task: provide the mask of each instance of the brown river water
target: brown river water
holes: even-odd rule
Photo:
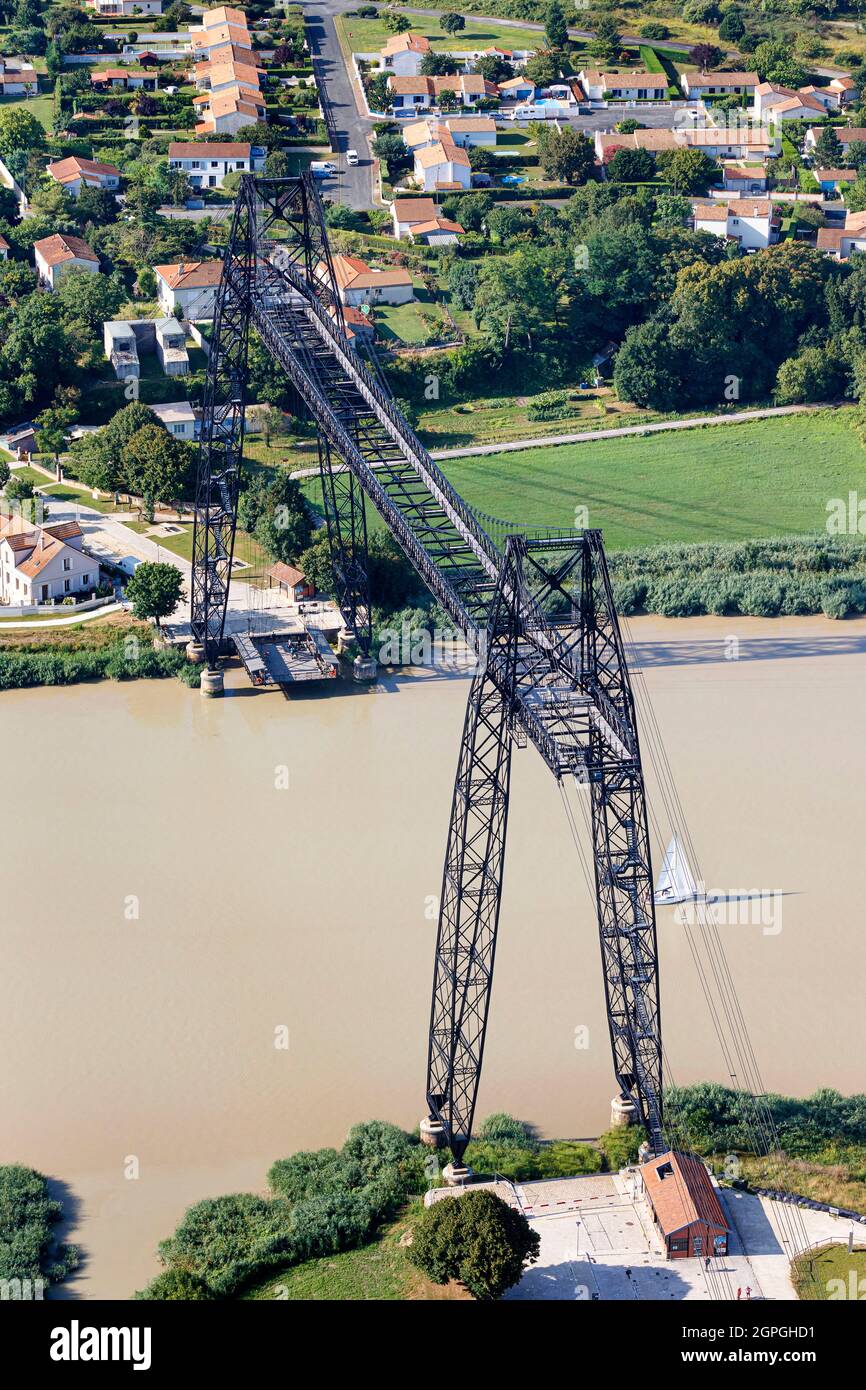
[[[413,1128],[422,1114],[434,926],[427,900],[438,894],[457,748],[468,684],[464,676],[415,672],[376,686],[294,698],[255,693],[233,674],[225,700],[209,703],[172,680],[13,692],[0,695],[3,971],[0,981],[0,1161],[31,1164],[50,1175],[67,1202],[85,1263],[63,1292],[71,1297],[127,1297],[157,1270],[156,1246],[195,1199],[231,1191],[263,1189],[270,1162],[299,1148],[340,1143],[351,1122],[379,1116]],[[708,885],[726,890],[763,888],[783,894],[780,930],[747,924],[720,927],[765,1082],[770,1089],[805,1094],[822,1085],[864,1090],[866,936],[861,889],[865,773],[866,622],[644,619],[631,623],[642,683],[652,700]],[[478,1114],[503,1108],[533,1121],[548,1135],[583,1136],[605,1128],[613,1091],[593,909],[556,785],[532,747],[515,753],[507,867],[494,997]],[[676,1081],[727,1078],[683,933],[668,907],[659,921],[665,1041]],[[739,660],[727,660],[729,635],[740,638]]]

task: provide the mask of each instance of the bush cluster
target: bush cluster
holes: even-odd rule
[[[123,680],[178,676],[189,686],[198,686],[200,679],[200,669],[190,664],[182,652],[174,648],[141,647],[137,656],[130,657],[122,640],[100,650],[66,650],[24,651],[10,650],[0,651],[0,690],[40,686],[63,685],[104,679]]]
[[[806,1098],[794,1098],[770,1093],[762,1098],[770,1112],[783,1150],[790,1155],[804,1158],[825,1156],[829,1146],[866,1146],[866,1094],[844,1095],[827,1087]],[[753,1153],[756,1143],[753,1099],[750,1094],[715,1083],[701,1083],[686,1087],[671,1087],[665,1093],[667,1111],[676,1110],[681,1125],[698,1151],[703,1154],[736,1150]]]
[[[369,1241],[382,1221],[390,1218],[404,1200],[424,1187],[424,1152],[418,1142],[394,1125],[376,1120],[352,1127],[343,1148],[300,1152],[274,1163],[268,1175],[272,1197],[238,1194],[203,1201],[190,1208],[172,1237],[160,1244],[159,1253],[166,1270],[136,1295],[138,1299],[230,1298],[270,1270],[353,1248]],[[179,1290],[192,1288],[190,1296]]]
[[[652,547],[610,554],[609,561],[617,607],[626,615],[643,611],[666,616],[724,615],[787,616],[824,613],[827,617],[842,618],[866,612],[866,547],[856,539],[821,536],[709,544],[682,544]]]

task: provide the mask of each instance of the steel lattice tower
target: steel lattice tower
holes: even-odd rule
[[[422,579],[477,655],[460,748],[448,839],[437,936],[427,1083],[429,1108],[459,1163],[470,1138],[483,1057],[502,891],[512,746],[533,743],[557,780],[575,778],[589,790],[597,915],[614,1071],[623,1094],[631,1098],[654,1151],[663,1150],[662,1059],[656,939],[646,801],[633,696],[600,532],[514,536],[498,547],[422,446],[374,372],[368,370],[347,338],[318,194],[312,179],[268,180],[244,175],[227,246],[214,324],[196,494],[192,628],[211,668],[218,661],[225,618],[242,458],[249,339],[251,330],[285,373],[318,429],[320,468],[338,601],[365,652],[371,640],[364,499],[369,498]]]

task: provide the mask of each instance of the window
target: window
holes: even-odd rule
[[[90,582],[90,578],[89,573],[85,573],[82,578],[85,585],[86,585]]]
[[[71,561],[72,560],[68,558],[64,558],[63,563],[63,567],[64,571],[70,571],[72,567]]]
[[[70,592],[71,588],[71,581],[68,579],[64,579],[64,592]]]
[[[681,1239],[675,1239],[671,1238],[669,1242],[669,1248],[671,1252],[684,1252],[688,1249],[688,1244],[687,1240]]]

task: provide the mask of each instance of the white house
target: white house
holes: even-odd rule
[[[57,182],[61,184],[72,197],[77,198],[82,187],[102,188],[114,191],[120,187],[121,174],[119,169],[112,165],[73,156],[65,159],[49,163],[46,172]]]
[[[224,134],[233,135],[250,125],[266,119],[266,103],[260,93],[245,87],[237,91],[233,89],[215,94],[208,93],[193,99],[194,104],[198,104],[202,120],[195,125],[196,135]]]
[[[693,201],[693,223],[695,231],[706,231],[738,242],[741,248],[746,251],[766,248],[778,240],[780,214],[769,198],[742,196],[727,202],[719,200],[709,202],[698,200]]]
[[[342,304],[356,308],[364,304],[381,304],[398,305],[412,301],[414,297],[414,286],[409,272],[401,268],[375,270],[359,258],[338,253],[331,258],[339,297]],[[324,264],[320,262],[316,272],[321,279],[328,274]]]
[[[443,133],[442,138],[434,145],[417,150],[414,157],[414,177],[424,191],[467,189],[471,188],[471,168],[468,154]]]
[[[190,442],[195,440],[197,420],[194,408],[187,400],[161,404],[155,404],[148,406],[152,412],[166,428],[173,437]]]
[[[173,316],[178,308],[187,320],[206,320],[213,319],[217,293],[222,277],[222,260],[207,260],[175,263],[153,267],[157,283],[158,302],[165,316]]]
[[[756,72],[733,71],[731,72],[715,72],[689,73],[684,71],[681,75],[681,86],[684,94],[689,100],[721,98],[735,95],[752,97],[761,82]]]
[[[0,57],[0,93],[5,96],[20,95],[36,95],[38,91],[38,76],[32,65],[24,59]]]
[[[524,77],[516,76],[498,83],[500,96],[506,100],[512,100],[522,103],[533,101],[537,91],[536,83]]]
[[[826,227],[819,230],[817,236],[817,248],[837,260],[847,260],[852,254],[866,252],[866,210],[855,213],[847,212],[844,227]]]
[[[407,32],[402,34],[392,35],[379,54],[380,67],[399,76],[416,76],[420,74],[421,64],[426,53],[430,51],[430,42],[424,35]]]
[[[666,100],[670,81],[666,74],[634,70],[619,74],[584,68],[577,74],[587,98],[594,101],[609,100],[621,101],[632,100]]]
[[[396,197],[392,204],[392,217],[395,237],[401,239],[409,236],[414,226],[431,221],[437,217],[437,206],[431,197]]]
[[[454,221],[439,216],[423,223],[415,224],[411,229],[411,236],[413,241],[421,241],[430,246],[438,247],[458,244],[459,236],[464,234],[465,230],[462,225]]]
[[[123,68],[107,68],[91,73],[91,84],[97,91],[120,90],[145,90],[152,91],[158,89],[158,79],[156,73],[138,72],[133,72]]]
[[[850,143],[866,143],[866,127],[835,126],[835,132],[844,150]],[[807,152],[813,151],[824,127],[811,127],[807,130],[804,140],[804,147]]]
[[[413,154],[419,149],[438,143],[443,133],[459,148],[495,147],[497,137],[495,121],[491,117],[481,116],[455,116],[444,118],[430,117],[424,120],[409,123],[401,129],[402,141]]]
[[[169,168],[186,173],[192,186],[196,188],[221,188],[226,175],[233,172],[259,172],[264,169],[266,153],[263,148],[243,142],[185,142],[170,142],[168,149]]]
[[[767,121],[772,124],[779,124],[789,120],[809,119],[825,113],[825,107],[822,102],[810,94],[812,89],[795,91],[769,82],[759,84],[755,90],[752,111],[754,118]]]
[[[50,236],[36,241],[33,246],[36,271],[42,285],[53,290],[57,288],[61,277],[73,269],[87,273],[99,273],[99,258],[80,237],[66,233]]]
[[[499,90],[496,84],[489,82],[479,73],[456,73],[436,77],[422,76],[406,77],[390,76],[388,81],[395,113],[425,109],[438,103],[445,93],[452,93],[463,106],[472,108],[480,99],[498,99]]]
[[[65,522],[44,526],[33,525],[18,515],[0,516],[0,602],[7,605],[30,606],[79,595],[88,597],[100,584],[99,562],[82,549],[82,531],[77,522]]]
[[[87,4],[101,17],[131,17],[141,15],[162,15],[162,0],[87,0]]]

